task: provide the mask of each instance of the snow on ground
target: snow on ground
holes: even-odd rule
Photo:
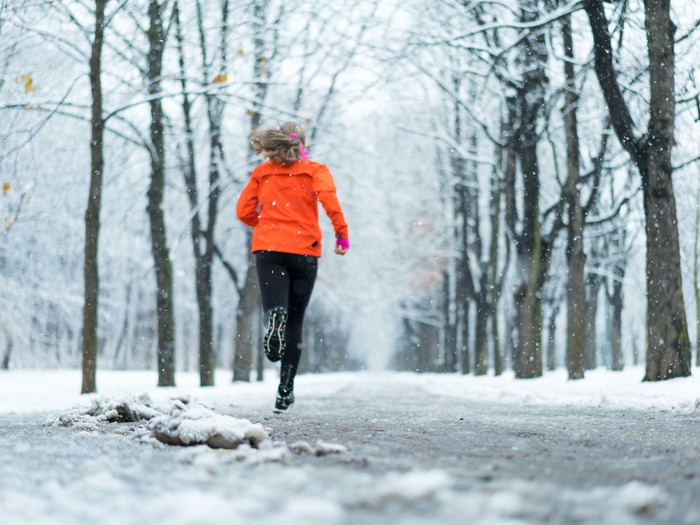
[[[692,411],[700,408],[700,375],[659,382],[641,382],[645,371],[640,367],[629,367],[620,373],[601,369],[587,371],[584,380],[568,381],[565,369],[547,373],[541,378],[515,381],[513,372],[507,372],[500,377],[483,377],[448,375],[426,375],[417,378],[427,391],[440,395],[510,403],[613,408],[618,409],[650,409],[667,410],[684,409]],[[403,376],[408,381],[416,381],[415,377]]]
[[[641,367],[628,367],[624,372],[612,372],[601,369],[586,372],[585,380],[568,381],[564,369],[546,373],[542,378],[514,381],[512,371],[498,377],[489,376],[479,377],[451,374],[420,374],[387,372],[343,373],[301,376],[298,381],[305,395],[322,397],[334,394],[360,378],[380,384],[387,380],[407,382],[421,387],[433,394],[506,403],[667,410],[700,408],[700,375],[654,383],[642,383],[644,372]],[[199,388],[196,373],[181,373],[177,375],[177,388],[155,388],[156,377],[153,372],[98,371],[98,395],[128,393],[135,395],[147,394],[155,403],[166,404],[176,398],[201,402],[212,405],[243,406],[262,409],[272,406],[276,382],[272,371],[268,372],[266,381],[259,383],[230,383],[230,372],[218,371],[216,378],[217,387]],[[37,411],[62,411],[73,405],[89,405],[95,395],[79,395],[81,378],[79,370],[15,370],[0,373],[0,413],[23,413]]]
[[[16,422],[9,434],[0,429],[4,450],[0,449],[0,524],[72,525],[76,524],[127,525],[167,523],[171,525],[218,524],[347,525],[357,523],[520,525],[532,523],[572,523],[592,525],[633,525],[645,523],[669,502],[664,488],[635,481],[624,485],[571,490],[550,483],[513,479],[467,489],[448,472],[440,469],[395,470],[378,473],[351,467],[343,443],[275,442],[258,421],[235,420],[220,412],[258,414],[269,425],[276,384],[273,376],[261,383],[230,384],[227,372],[217,373],[217,387],[199,388],[197,374],[178,374],[176,388],[155,388],[155,373],[103,371],[98,372],[99,395],[79,396],[80,372],[73,370],[18,370],[0,373],[0,421]],[[395,373],[342,373],[299,377],[297,386],[298,402],[294,417],[321,416],[332,408],[322,401],[354,385],[366,385],[367,397],[394,384],[411,385],[438,395],[521,406],[529,404],[694,412],[700,405],[700,381],[695,377],[654,384],[640,382],[644,371],[636,367],[619,374],[600,370],[587,373],[585,381],[569,382],[562,370],[534,380],[515,381],[510,374],[497,377]],[[170,425],[189,410],[197,425],[195,435],[206,435],[212,428],[243,436],[237,450],[212,449],[206,446],[172,447],[145,438],[152,426],[117,423],[125,412]],[[246,431],[267,444],[256,449]]]

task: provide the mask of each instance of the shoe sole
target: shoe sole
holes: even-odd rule
[[[263,344],[266,356],[272,362],[276,362],[280,360],[284,352],[286,344],[285,338],[286,318],[286,313],[275,311],[273,310],[270,314],[268,324],[264,338]]]

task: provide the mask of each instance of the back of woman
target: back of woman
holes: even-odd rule
[[[289,122],[276,129],[257,130],[253,133],[252,144],[257,154],[264,154],[268,159],[253,170],[249,181],[240,196],[236,208],[239,219],[253,229],[251,250],[255,255],[256,265],[266,323],[263,344],[266,356],[273,362],[281,360],[280,380],[275,405],[276,411],[286,411],[294,401],[294,382],[302,350],[302,326],[317,274],[318,260],[322,252],[322,233],[318,223],[318,201],[322,204],[333,225],[336,238],[335,254],[344,255],[349,250],[348,229],[337,197],[333,177],[325,165],[309,160],[305,147],[305,132],[298,124]]]

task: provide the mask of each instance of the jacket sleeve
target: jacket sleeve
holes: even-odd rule
[[[240,195],[237,202],[236,211],[237,216],[242,222],[251,227],[255,227],[259,221],[258,212],[258,179],[254,173]]]
[[[336,236],[341,237],[348,238],[348,226],[346,222],[339,202],[336,194],[336,190],[333,178],[330,172],[326,166],[321,166],[318,171],[314,174],[313,181],[313,189],[332,223]]]

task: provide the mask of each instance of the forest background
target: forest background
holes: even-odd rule
[[[83,392],[95,391],[95,368],[158,370],[158,385],[174,384],[174,370],[199,370],[201,385],[212,385],[214,368],[231,368],[234,381],[261,378],[265,370],[258,342],[261,322],[247,229],[234,218],[235,201],[256,162],[248,141],[252,129],[293,119],[305,125],[312,158],[331,167],[350,228],[352,250],[345,259],[333,256],[329,222],[319,278],[307,320],[303,369],[314,372],[387,367],[425,372],[500,373],[511,366],[519,379],[564,366],[571,379],[583,378],[587,369],[645,363],[647,381],[689,375],[698,350],[700,198],[698,131],[700,125],[699,16],[696,1],[433,0],[429,2],[384,0],[297,2],[270,0],[121,0],[9,1],[0,1],[0,215],[0,364],[2,368],[83,367]]]

